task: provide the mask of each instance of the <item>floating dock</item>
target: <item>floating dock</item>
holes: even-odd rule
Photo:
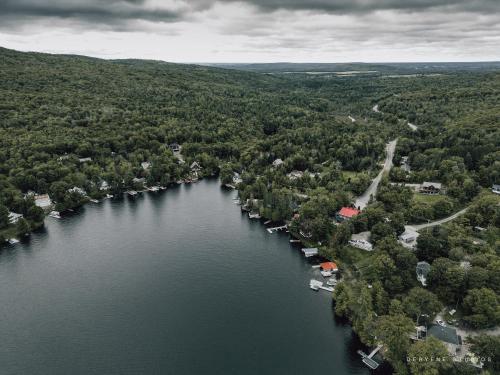
[[[358,349],[358,353],[362,358],[363,363],[373,370],[377,369],[379,365],[379,363],[374,360],[373,361],[373,356],[381,349],[383,345],[378,345],[369,355]]]
[[[324,286],[322,281],[311,279],[310,282],[310,288],[313,290],[317,291],[320,289],[330,292],[333,292],[335,288],[331,287]]]

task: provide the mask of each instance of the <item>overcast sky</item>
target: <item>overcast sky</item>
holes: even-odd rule
[[[376,62],[417,61],[463,61],[500,60],[500,0],[224,0],[0,0],[0,46],[25,51],[40,51],[54,53],[73,53],[106,58],[134,57],[179,62],[344,62],[353,61]]]

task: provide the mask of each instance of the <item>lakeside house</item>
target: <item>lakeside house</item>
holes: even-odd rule
[[[427,330],[427,337],[431,336],[441,341],[446,347],[450,355],[454,356],[460,353],[462,346],[462,339],[457,333],[456,329],[451,327],[438,325],[439,324],[432,324]]]
[[[146,182],[145,178],[133,178],[132,182],[133,182],[134,185],[144,187]]]
[[[75,193],[79,194],[83,196],[87,196],[87,194],[85,190],[81,188],[75,186],[75,187],[68,189],[68,192],[73,193]]]
[[[282,159],[278,158],[272,162],[272,166],[276,168],[280,166],[284,163]]]
[[[196,161],[194,161],[190,166],[191,171],[194,173],[198,173],[202,168],[200,164]]]
[[[428,262],[422,261],[417,263],[416,270],[417,280],[423,285],[421,286],[426,286],[426,279],[429,272],[430,272],[431,266]]]
[[[336,263],[332,262],[322,262],[324,263],[320,263],[321,274],[325,277],[328,277],[332,275],[332,273],[334,273],[338,271],[338,267],[337,267]]]
[[[423,182],[421,186],[419,191],[421,194],[432,195],[436,195],[442,193],[442,184],[437,182]]]
[[[109,189],[109,185],[107,181],[103,180],[100,182],[99,189],[100,191],[104,191]]]
[[[142,169],[146,171],[150,169],[151,165],[151,163],[146,161],[144,162],[142,162],[141,165]]]
[[[34,197],[35,205],[45,210],[51,208],[52,204],[53,204],[48,194],[41,194],[39,195],[34,195]]]
[[[337,212],[336,216],[336,220],[340,222],[341,222],[352,219],[354,217],[360,214],[361,212],[360,210],[350,207],[343,207]]]
[[[23,215],[21,214],[16,213],[12,212],[9,212],[8,216],[9,224],[16,224],[19,220],[19,219],[23,218]]]
[[[493,184],[491,189],[492,193],[496,194],[500,194],[500,184]]]
[[[235,185],[239,184],[239,183],[243,182],[243,181],[239,173],[235,172],[234,172],[232,180]]]
[[[318,248],[302,248],[302,250],[301,250],[304,254],[306,258],[318,255],[319,251],[318,252]]]

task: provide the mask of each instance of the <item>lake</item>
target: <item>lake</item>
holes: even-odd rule
[[[250,221],[233,200],[237,192],[224,190],[215,179],[176,187],[160,193],[146,193],[134,199],[127,198],[86,205],[81,211],[61,220],[47,218],[45,228],[32,236],[27,243],[3,247],[0,256],[0,374],[219,374],[369,374],[356,352],[361,346],[349,326],[334,317],[330,292],[310,290],[308,284],[311,277],[321,278],[284,233],[269,234],[259,221]]]

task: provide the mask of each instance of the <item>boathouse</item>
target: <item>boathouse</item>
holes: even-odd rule
[[[306,258],[318,255],[318,248],[302,248],[302,252],[303,252]]]
[[[340,222],[348,220],[360,214],[361,211],[357,209],[349,207],[342,207],[340,211],[336,213],[336,220]]]
[[[320,266],[321,270],[325,271],[336,272],[338,271],[338,267],[337,267],[336,263],[332,262],[324,262],[320,264]]]

